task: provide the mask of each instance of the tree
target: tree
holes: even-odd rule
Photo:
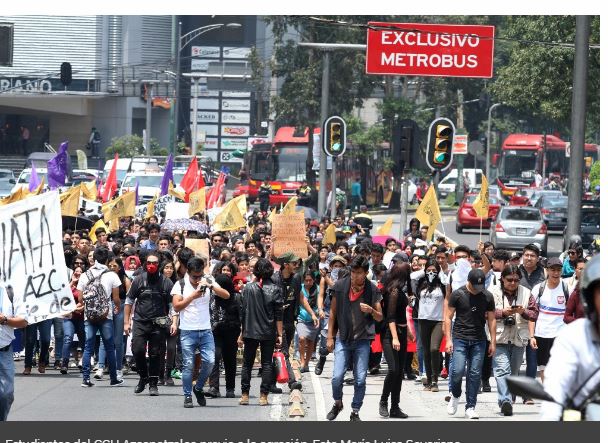
[[[126,136],[112,138],[111,146],[107,147],[105,152],[108,157],[113,157],[115,153],[118,153],[119,157],[126,158],[145,155],[145,150],[143,146],[143,138],[137,135],[124,135]],[[156,139],[152,138],[150,141],[151,147],[150,154],[154,156],[167,156],[168,152],[167,148],[161,147]]]
[[[596,186],[600,184],[600,163],[599,161],[595,161],[592,165],[590,170],[589,177],[590,184],[591,188],[591,192],[592,190],[592,193]]]

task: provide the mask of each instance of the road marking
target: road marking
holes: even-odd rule
[[[313,389],[315,398],[315,402],[317,415],[317,421],[326,421],[325,402],[324,398],[323,389],[321,385],[319,377],[314,372],[310,372]]]
[[[272,394],[270,397],[271,408],[270,415],[270,419],[273,421],[280,421],[282,414],[282,394]]]

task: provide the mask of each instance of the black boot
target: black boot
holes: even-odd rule
[[[149,395],[152,396],[157,396],[159,395],[158,386],[158,377],[150,377],[149,380]]]
[[[326,360],[326,357],[321,356],[318,361],[315,367],[315,374],[317,375],[321,375],[323,371]]]
[[[382,417],[388,417],[389,415],[388,406],[388,402],[386,401],[380,400],[379,407],[379,415]]]
[[[174,386],[175,384],[173,379],[171,375],[171,370],[169,369],[167,369],[165,376],[165,385],[168,386]]]
[[[138,383],[134,390],[134,394],[138,394],[144,391],[145,388],[148,383],[149,379],[147,377],[142,377],[141,375]]]

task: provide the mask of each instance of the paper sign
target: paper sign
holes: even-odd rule
[[[190,218],[189,213],[189,203],[169,202],[166,206],[166,213],[165,220],[179,219]]]
[[[67,270],[64,257],[61,226],[62,222],[58,191],[52,191],[3,206],[0,216],[0,245],[2,257],[0,261],[0,281],[7,289],[13,291],[15,305],[24,304],[29,324],[37,323],[47,319],[58,317],[71,312],[75,309],[75,302],[69,284]]]
[[[276,236],[276,240],[274,244],[274,255],[277,257],[285,253],[292,252],[297,256],[304,259],[308,257],[308,250],[306,240],[305,242],[306,231],[303,212],[288,214],[276,214],[273,219],[272,226],[272,234]]]
[[[208,261],[209,255],[209,239],[199,239],[185,238],[185,246],[193,250],[195,254],[200,256]]]

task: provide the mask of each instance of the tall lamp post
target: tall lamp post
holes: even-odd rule
[[[496,103],[491,105],[488,112],[488,122],[487,135],[486,164],[485,173],[487,180],[490,180],[489,176],[490,168],[490,158],[491,132],[491,128],[492,110],[499,106],[500,106],[504,103]]]
[[[173,123],[175,127],[173,131],[175,135],[179,126],[179,110],[180,88],[181,58],[181,51],[195,39],[206,32],[224,27],[231,28],[240,28],[242,25],[238,23],[230,23],[224,24],[222,23],[206,25],[193,30],[181,36],[182,22],[178,22],[177,35],[179,36],[176,40],[176,46],[175,50],[176,56],[176,68],[175,91],[176,96],[175,100],[174,109],[175,118]],[[192,154],[196,156],[196,140],[193,140]],[[195,128],[197,123],[197,117],[195,113],[194,122]],[[195,86],[198,88],[198,81]],[[175,138],[173,142],[175,144]]]

